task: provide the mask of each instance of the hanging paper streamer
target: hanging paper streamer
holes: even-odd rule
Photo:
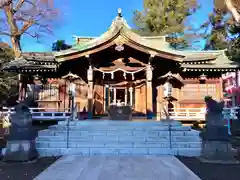
[[[123,73],[124,79],[126,79],[126,73],[125,72]]]
[[[132,80],[136,79],[134,77],[134,73],[131,73],[132,77]]]
[[[111,72],[111,78],[114,79],[114,72]]]

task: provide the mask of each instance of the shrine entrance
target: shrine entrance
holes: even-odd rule
[[[118,89],[116,89],[116,102],[125,102],[125,90],[122,88]]]
[[[128,105],[132,107],[133,110],[135,106],[135,88],[133,87],[123,87],[125,86],[117,87],[109,85],[105,85],[105,101],[104,105],[105,109],[104,111],[106,112],[110,105],[122,104],[120,105]]]

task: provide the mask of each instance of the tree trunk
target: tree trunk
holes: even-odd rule
[[[7,21],[8,24],[10,29],[10,33],[12,45],[13,50],[15,54],[15,57],[19,57],[21,53],[20,40],[21,34],[19,34],[18,25],[17,27],[16,20],[14,18],[14,12],[12,7],[12,3],[6,6],[4,6],[4,10]]]
[[[20,57],[21,53],[20,38],[20,36],[12,36],[11,38],[12,46],[13,52],[14,50],[15,57]]]
[[[232,0],[225,0],[225,2],[229,11],[231,12],[234,18],[237,23],[240,23],[240,15],[236,8],[236,6],[235,8],[232,2]]]

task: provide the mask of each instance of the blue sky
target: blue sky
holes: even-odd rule
[[[130,27],[132,23],[132,19],[133,11],[137,9],[141,9],[143,0],[119,0],[121,1],[113,0],[69,0],[65,4],[66,0],[55,0],[56,6],[60,9],[61,13],[60,21],[57,26],[53,29],[54,33],[54,36],[50,35],[43,37],[40,44],[35,40],[28,36],[24,36],[22,40],[22,45],[23,51],[51,51],[51,43],[59,39],[67,40],[67,43],[72,44],[74,39],[73,39],[72,35],[85,36],[98,36],[106,31],[117,14],[117,9],[120,8],[122,9],[123,15],[130,25]],[[196,26],[200,24],[206,20],[208,15],[212,10],[212,0],[208,0],[209,3],[206,4],[206,0],[198,0],[202,7],[189,21]],[[205,5],[201,2],[205,1]]]

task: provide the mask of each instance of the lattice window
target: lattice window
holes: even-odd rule
[[[216,84],[187,84],[182,88],[181,92],[183,93],[181,95],[182,99],[201,99],[201,100],[206,96],[213,96],[211,97],[215,98],[217,94],[216,88],[217,88]]]
[[[39,93],[39,100],[57,100],[59,95],[59,85],[57,84],[45,84],[47,85],[43,85]]]

